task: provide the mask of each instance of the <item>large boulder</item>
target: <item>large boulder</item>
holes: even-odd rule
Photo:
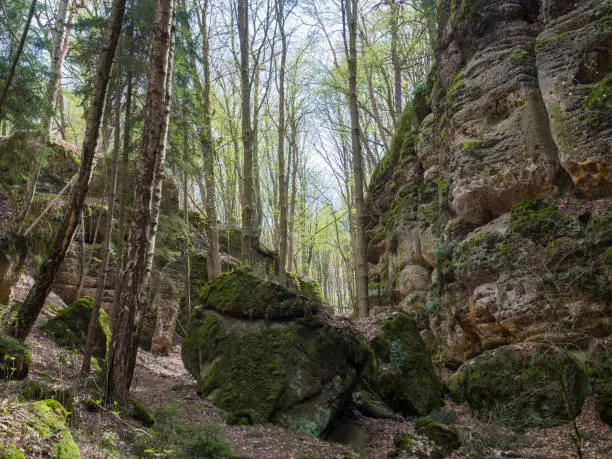
[[[26,345],[20,341],[4,334],[0,331],[0,380],[19,380],[23,379],[27,376],[31,360],[31,356]]]
[[[89,323],[94,303],[92,299],[88,297],[79,299],[66,308],[58,312],[55,317],[50,320],[40,328],[52,337],[54,341],[60,345],[79,351],[83,351],[87,336]],[[94,356],[101,358],[106,357],[107,346],[110,340],[110,317],[101,307],[96,336],[92,352]]]
[[[374,357],[366,368],[362,376],[365,383],[364,389],[371,391],[393,410],[405,415],[424,415],[441,406],[442,402],[442,384],[440,379],[434,371],[430,356],[420,335],[415,321],[405,313],[399,312],[391,315],[378,324],[379,328],[377,332],[369,336],[368,343],[374,351]]]
[[[471,361],[466,363],[453,375],[446,380],[446,385],[455,401],[468,403],[474,415],[482,419],[488,419],[492,416],[500,422],[513,427],[548,427],[571,421],[579,413],[587,393],[587,378],[576,362],[562,349],[549,345],[533,343],[504,346],[484,353]]]
[[[203,288],[200,305],[193,313],[182,348],[182,357],[186,367],[198,380],[197,391],[227,412],[229,423],[253,423],[270,422],[318,437],[348,404],[360,373],[368,356],[367,348],[347,322],[329,318],[320,308],[318,301],[270,282],[260,280],[244,270],[237,270],[223,275]]]

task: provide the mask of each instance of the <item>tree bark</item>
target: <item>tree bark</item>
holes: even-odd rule
[[[63,53],[64,35],[66,28],[66,19],[68,10],[69,0],[60,0],[58,4],[58,8],[54,24],[53,39],[51,54],[50,72],[47,89],[46,98],[46,102],[49,110],[47,115],[42,121],[43,136],[47,141],[51,136],[52,124],[57,97],[61,80],[61,71],[65,54]]]
[[[9,88],[24,47],[35,10],[37,2],[37,0],[32,0],[22,35],[6,78],[2,92],[0,95],[0,119],[2,119],[2,109],[7,96]]]
[[[243,181],[241,201],[242,211],[241,254],[241,261],[246,266],[252,266],[251,254],[253,245],[252,232],[254,208],[253,191],[253,157],[252,132],[250,115],[251,91],[249,72],[249,42],[248,19],[248,0],[238,0],[238,26],[240,49],[241,98],[243,158]]]
[[[100,123],[104,109],[104,103],[111,71],[112,64],[118,44],[122,26],[125,9],[125,0],[113,0],[111,14],[105,34],[105,42],[98,63],[97,75],[87,121],[81,161],[77,179],[65,211],[65,217],[50,254],[40,268],[37,278],[26,299],[16,312],[16,317],[9,327],[8,331],[11,336],[24,340],[28,335],[46,301],[47,296],[53,284],[55,277],[73,237],[88,189],[88,185],[92,169],[95,151],[99,135]]]
[[[108,272],[110,246],[112,235],[115,200],[117,187],[118,167],[121,138],[121,99],[123,88],[120,78],[119,64],[116,64],[117,82],[117,89],[114,124],[114,139],[113,154],[111,170],[111,183],[107,207],[107,219],[104,234],[100,265],[94,304],[90,318],[87,336],[83,352],[83,360],[81,368],[81,377],[88,377],[91,367],[91,359],[93,347],[96,338],[101,305],[104,294],[104,289]]]
[[[287,255],[287,237],[288,225],[287,218],[288,208],[287,197],[288,193],[285,172],[285,80],[287,48],[287,40],[284,25],[285,20],[284,15],[284,0],[276,0],[276,10],[277,24],[279,28],[281,37],[281,59],[279,71],[279,116],[278,139],[278,158],[279,174],[278,178],[279,188],[279,202],[278,206],[280,211],[279,232],[279,280],[281,285],[286,285],[287,281],[286,263]]]
[[[348,73],[350,117],[351,121],[352,160],[354,183],[354,194],[356,214],[355,219],[355,280],[356,284],[359,314],[360,319],[369,315],[368,294],[368,278],[365,236],[365,217],[364,186],[359,118],[359,110],[357,92],[357,32],[358,0],[342,0],[346,7],[349,37]]]
[[[113,315],[113,333],[110,351],[107,361],[108,378],[105,397],[106,401],[116,400],[122,407],[126,405],[133,376],[138,345],[138,336],[148,297],[148,280],[152,264],[152,251],[154,250],[159,206],[155,204],[160,197],[163,171],[168,123],[174,38],[174,20],[176,5],[175,0],[158,0],[156,8],[151,49],[151,65],[145,110],[145,117],[140,152],[137,181],[135,188],[133,213],[129,239],[126,254],[126,262],[123,272],[118,306]]]
[[[214,169],[215,155],[212,130],[211,95],[210,50],[208,24],[207,20],[208,10],[208,0],[204,0],[201,17],[203,44],[203,59],[202,63],[204,76],[204,81],[202,99],[203,121],[203,131],[206,141],[202,143],[205,181],[206,187],[207,229],[210,246],[207,255],[207,271],[209,280],[215,279],[221,275],[221,260],[219,248],[219,238],[217,226],[216,187],[216,182]]]

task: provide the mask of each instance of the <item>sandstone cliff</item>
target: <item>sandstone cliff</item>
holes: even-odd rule
[[[415,101],[413,113],[405,113],[389,153],[374,173],[369,190],[368,256],[371,276],[370,293],[375,309],[393,308],[406,310],[415,317],[422,334],[440,364],[452,368],[489,349],[524,341],[573,344],[584,350],[593,339],[609,336],[612,324],[612,112],[612,0],[443,0],[438,7],[439,40],[436,64],[428,79],[427,111]]]

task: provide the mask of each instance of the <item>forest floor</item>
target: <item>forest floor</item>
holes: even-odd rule
[[[132,393],[132,398],[147,407],[158,421],[152,428],[146,428],[137,421],[127,416],[120,416],[111,409],[103,408],[92,411],[86,402],[97,389],[92,377],[85,381],[78,376],[81,362],[80,354],[58,347],[37,325],[27,341],[33,356],[29,379],[57,387],[71,388],[76,402],[70,426],[83,458],[119,458],[142,457],[143,451],[149,450],[145,457],[185,457],[169,451],[164,452],[162,439],[178,425],[193,425],[210,424],[230,446],[235,457],[259,459],[350,458],[385,458],[393,446],[393,436],[413,431],[413,420],[389,420],[368,418],[353,412],[345,421],[350,427],[352,446],[316,439],[272,425],[240,426],[228,426],[222,412],[196,394],[194,378],[184,369],[178,344],[169,356],[156,356],[144,351],[139,351]],[[502,427],[490,420],[481,421],[471,416],[468,408],[447,400],[442,415],[453,418],[455,427],[459,430],[463,446],[449,457],[568,458],[577,457],[576,448],[572,439],[572,425],[564,425],[546,429],[531,429],[518,433]],[[612,429],[600,421],[591,399],[587,401],[576,423],[583,436],[583,458],[603,458],[612,455]],[[0,388],[0,427],[5,420],[2,413],[11,412],[7,407],[18,405],[19,381]],[[66,306],[53,294],[39,321],[44,324],[54,309]],[[15,290],[18,298],[26,295],[31,279],[24,276]],[[39,454],[28,457],[46,457],[44,448],[33,448]],[[428,446],[417,440],[419,449],[427,452]],[[405,452],[396,457],[411,457]]]

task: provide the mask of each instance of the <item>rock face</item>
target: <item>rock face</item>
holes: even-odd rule
[[[363,391],[373,391],[376,398],[380,398],[390,408],[403,415],[423,415],[441,406],[442,402],[442,385],[432,366],[430,357],[413,319],[404,313],[394,313],[383,321],[378,331],[368,343],[374,351],[374,357],[363,373],[362,378],[365,383],[361,392],[363,400]]]
[[[77,300],[67,308],[58,312],[55,317],[51,319],[40,328],[50,335],[58,344],[75,350],[82,351],[84,347],[87,335],[90,317],[93,307],[93,301],[90,297]],[[101,358],[105,358],[108,343],[110,340],[110,318],[104,309],[100,308],[100,312],[99,325],[96,334],[96,338],[92,352],[94,356]]]
[[[610,108],[612,29],[610,1],[586,0],[580,2],[521,0],[445,0],[438,3],[439,49],[435,67],[427,79],[431,114],[416,108],[402,117],[390,151],[374,172],[368,194],[369,222],[367,230],[371,301],[375,310],[404,310],[413,316],[429,349],[435,350],[438,363],[455,369],[467,360],[496,347],[524,341],[562,342],[586,349],[593,338],[604,338],[612,332],[612,251],[612,118]]]
[[[0,305],[9,305],[12,293],[12,287],[19,277],[21,273],[25,259],[27,250],[26,241],[24,237],[14,234],[0,233]]]
[[[447,382],[452,397],[459,401],[467,401],[474,415],[482,419],[487,419],[491,416],[503,423],[515,427],[548,427],[570,421],[578,414],[585,399],[587,391],[587,381],[586,377],[575,361],[566,353],[555,347],[543,344],[525,343],[525,344],[506,346],[485,353],[460,368]]]
[[[365,364],[368,354],[351,328],[337,326],[324,314],[318,312],[320,304],[316,301],[266,281],[261,281],[243,270],[238,270],[221,277],[204,288],[201,299],[202,303],[190,321],[181,354],[186,367],[198,380],[198,391],[228,413],[228,420],[233,423],[271,422],[315,436],[320,435],[339,412],[348,404],[359,373]]]
[[[0,332],[0,379],[5,381],[10,380],[20,380],[26,378],[31,360],[31,356],[26,345],[19,341]]]

